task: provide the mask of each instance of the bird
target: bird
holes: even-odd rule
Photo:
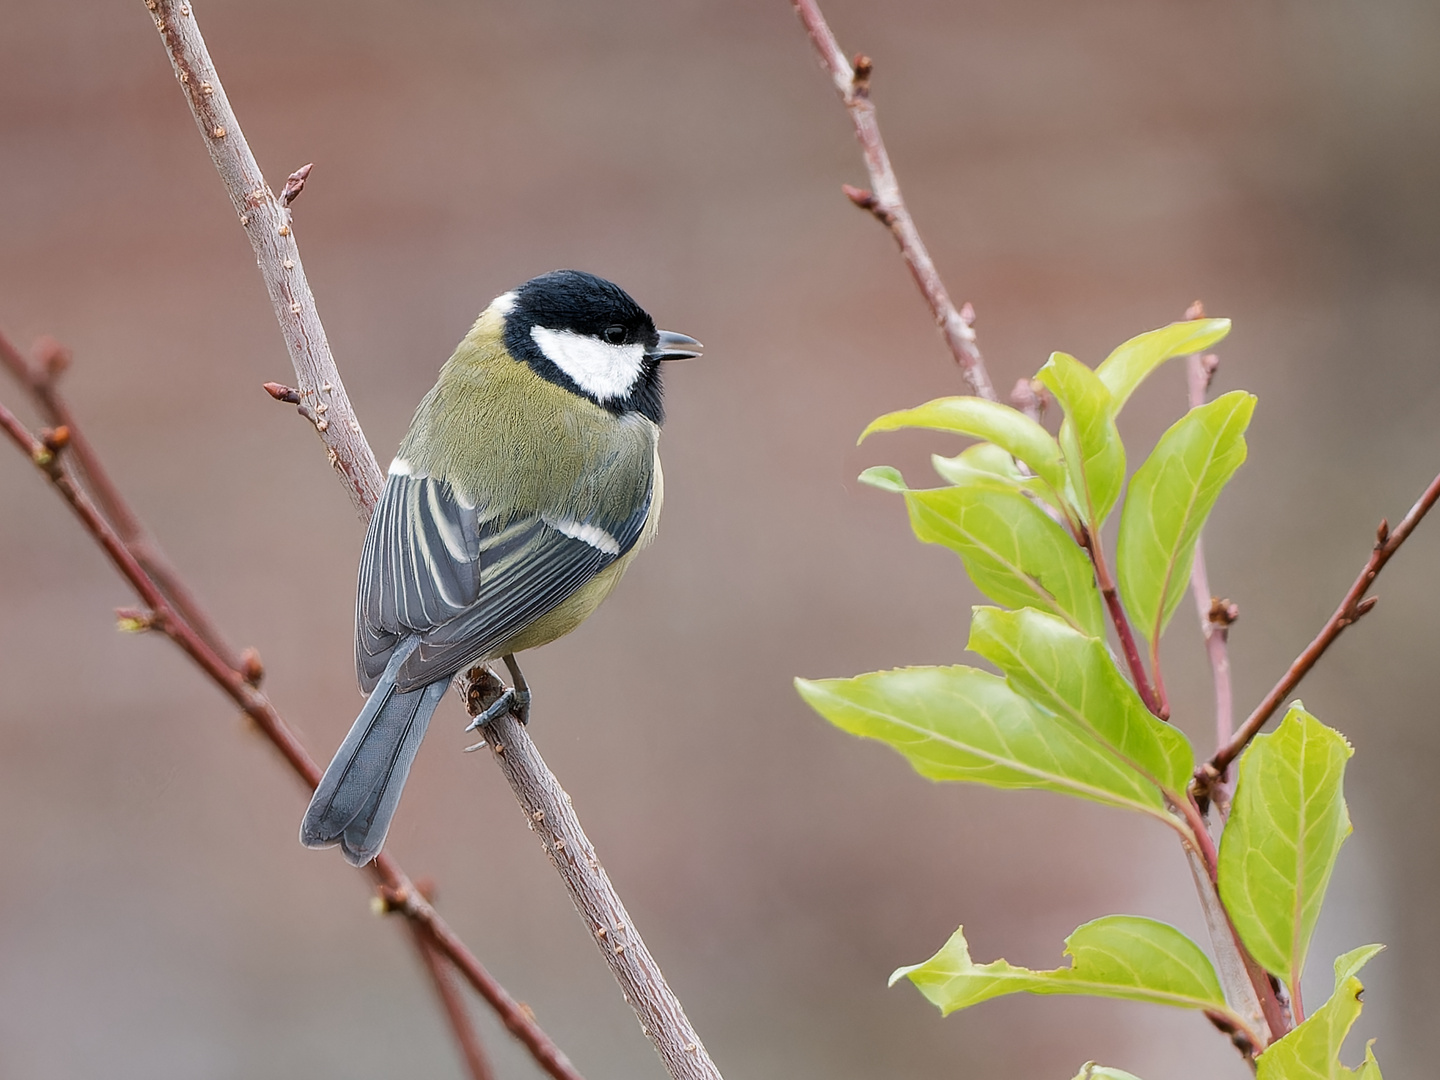
[[[369,698],[322,777],[302,821],[300,839],[308,847],[340,846],[347,861],[361,867],[380,853],[410,768],[433,713],[456,674],[491,659],[504,661],[513,683],[473,722],[469,731],[509,711],[528,722],[531,693],[513,654],[547,644],[575,629],[608,596],[637,552],[653,540],[664,496],[658,442],[663,417],[661,365],[700,356],[701,343],[686,335],[657,329],[651,316],[617,284],[581,270],[558,270],[532,279],[492,300],[441,369],[392,461],[362,549],[356,593],[355,662],[360,688]]]

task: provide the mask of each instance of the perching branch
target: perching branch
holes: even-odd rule
[[[513,788],[532,829],[541,840],[552,863],[641,1024],[674,1080],[723,1080],[632,921],[570,805],[569,798],[549,771],[522,725],[509,713],[487,724],[484,734],[493,758]],[[501,683],[483,667],[472,673],[466,700],[472,716],[480,714],[498,695]]]
[[[44,431],[38,439],[0,403],[0,428],[41,470],[137,594],[144,608],[121,615],[132,628],[159,631],[183,650],[211,680],[239,706],[311,791],[322,773],[318,765],[257,685],[263,673],[258,658],[249,653],[236,668],[208,644],[144,569],[126,541],[65,466],[74,446],[84,438],[67,408],[72,424]],[[388,909],[401,911],[407,916],[416,947],[428,967],[432,950],[442,953],[493,1008],[506,1028],[527,1047],[540,1065],[557,1080],[583,1080],[529,1013],[493,978],[427,902],[393,858],[383,854],[369,867]],[[469,1059],[467,1045],[477,1042],[466,1014],[453,1012],[442,998],[455,1029],[456,1038]],[[108,495],[141,533],[145,531],[113,486]],[[14,349],[0,334],[0,348]]]
[[[998,400],[977,344],[973,309],[967,304],[961,312],[955,308],[904,201],[880,131],[869,87],[874,64],[865,55],[857,55],[854,66],[846,59],[816,0],[791,0],[808,33],[823,67],[827,70],[844,105],[849,112],[865,159],[872,189],[865,190],[843,185],[846,196],[857,206],[868,211],[891,231],[916,283],[929,306],[936,323],[973,393],[988,400]]]
[[[1440,497],[1440,475],[1436,476],[1393,531],[1384,519],[1378,527],[1376,543],[1362,571],[1320,631],[1251,714],[1229,742],[1221,747],[1212,758],[1196,770],[1193,788],[1200,797],[1207,795],[1217,780],[1244,749],[1340,634],[1372,609],[1379,598],[1365,596],[1376,577]]]
[[[288,206],[302,187],[310,166],[296,172],[282,202],[269,188],[233,113],[187,0],[145,0],[211,157],[252,246],[298,379],[302,411],[329,450],[329,462],[342,478],[354,504],[367,517],[383,485],[383,476],[365,439],[333,359],[300,258]]]
[[[365,518],[372,512],[382,486],[381,473],[346,397],[302,270],[288,212],[266,185],[226,99],[189,4],[175,0],[147,0],[211,156],[254,247],[299,379],[299,411],[312,421],[329,449],[330,459]],[[626,940],[622,944],[653,993],[634,996],[624,978],[620,981],[645,1033],[656,1043],[675,1080],[721,1077],[627,917],[618,923]],[[522,727],[502,724],[507,755],[494,754],[532,824],[546,820],[559,837],[585,838],[567,796]],[[583,905],[575,884],[583,884],[584,896],[614,897],[614,891],[586,840],[585,854],[565,877],[581,914],[595,927],[606,927],[617,912]],[[413,918],[416,904],[434,913],[407,882],[396,890],[395,903]],[[298,171],[293,182],[304,182]]]

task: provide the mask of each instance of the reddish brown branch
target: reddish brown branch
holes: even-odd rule
[[[1151,685],[1132,629],[1105,559],[1101,542],[1084,528],[1079,539],[1089,555],[1096,572],[1096,579],[1120,641],[1122,651],[1137,691],[1148,710],[1162,719],[1169,719],[1168,705]]]
[[[1365,598],[1376,577],[1440,497],[1440,475],[1436,475],[1393,532],[1384,519],[1379,525],[1376,542],[1363,569],[1327,622],[1230,740],[1195,772],[1194,785],[1197,795],[1204,798],[1227,768],[1239,755],[1340,634],[1373,608],[1378,598]]]
[[[417,950],[446,1013],[472,1080],[494,1080],[494,1073],[474,1027],[462,996],[452,980],[450,969],[432,942],[425,940]]]
[[[907,208],[881,135],[870,90],[873,61],[859,54],[853,65],[846,59],[816,0],[791,0],[808,33],[821,62],[833,80],[835,88],[850,115],[866,162],[872,190],[843,185],[844,194],[857,206],[869,212],[890,230],[914,279],[929,306],[936,323],[974,395],[997,401],[973,328],[973,309],[968,320],[957,310]]]
[[[34,436],[4,405],[0,403],[0,428],[37,465],[137,594],[144,608],[135,621],[170,638],[256,725],[311,791],[322,775],[319,766],[267,698],[251,683],[257,672],[257,661],[236,668],[205,641],[146,571],[114,527],[64,467],[62,456]],[[406,915],[420,950],[433,943],[498,1014],[502,1022],[527,1048],[546,1071],[557,1080],[582,1080],[578,1072],[528,1014],[485,969],[415,888],[406,874],[392,858],[384,853],[368,868],[390,906]],[[75,445],[76,430],[72,418],[70,447]],[[110,494],[129,513],[116,490]],[[457,1029],[457,1039],[463,1042],[467,1035]]]
[[[42,419],[52,425],[65,427],[71,432],[70,458],[87,491],[146,572],[201,637],[232,666],[237,666],[235,654],[184,584],[176,570],[124,502],[88,438],[74,422],[73,414],[58,388],[58,380],[70,364],[71,352],[51,338],[43,338],[36,344],[34,361],[0,332],[0,362],[28,392]]]

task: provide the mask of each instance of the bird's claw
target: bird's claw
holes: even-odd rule
[[[528,689],[521,690],[506,688],[484,711],[475,716],[471,723],[464,729],[466,733],[474,731],[508,712],[512,712],[521,724],[528,724],[532,694]]]
[[[516,692],[511,688],[506,688],[497,699],[488,706],[484,711],[475,716],[471,723],[464,729],[467,733],[475,730],[487,724],[510,711],[515,702]]]

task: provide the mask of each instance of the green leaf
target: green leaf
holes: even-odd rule
[[[1024,463],[1059,493],[1064,490],[1065,474],[1058,443],[1041,425],[1010,406],[980,398],[961,396],[937,399],[912,409],[889,413],[873,421],[861,435],[861,442],[872,432],[912,428],[923,428],[953,432],[993,443]]]
[[[1104,617],[1090,561],[1067,532],[1029,499],[1003,482],[978,479],[961,486],[924,490],[899,488],[905,496],[913,530],[920,540],[944,545],[959,553],[976,587],[995,603],[1013,607],[1033,606],[1058,615],[1084,633],[1096,636],[1104,633]],[[874,468],[861,476],[868,482],[903,483],[892,469],[881,477]]]
[[[935,956],[921,964],[900,968],[891,976],[891,983],[906,977],[945,1014],[1011,993],[1066,994],[1119,998],[1216,1012],[1232,1017],[1212,964],[1198,945],[1180,931],[1164,923],[1140,917],[1117,915],[1098,919],[1078,927],[1066,941],[1066,954],[1072,958],[1071,967],[1044,971],[1013,966],[1002,959],[982,966],[973,962],[961,927]]]
[[[1085,636],[1054,617],[1031,609],[1009,612],[983,606],[975,609],[968,648],[996,664],[1016,691],[1094,737],[1120,759],[1179,800],[1195,768],[1193,750],[1182,732],[1152,715],[1128,681],[1120,673],[1103,641]]]
[[[1073,357],[1057,351],[1035,377],[1054,394],[1066,414],[1060,430],[1059,441],[1080,513],[1095,534],[1117,501],[1125,479],[1125,451],[1113,418],[1112,397],[1110,391],[1094,372]]]
[[[1109,389],[1113,400],[1112,410],[1117,414],[1140,383],[1159,365],[1172,357],[1199,352],[1213,345],[1228,334],[1231,324],[1229,319],[1202,319],[1173,324],[1135,337],[1116,348],[1096,369],[1096,373]]]
[[[1101,1066],[1092,1061],[1085,1064],[1072,1080],[1139,1080],[1139,1078],[1128,1072],[1118,1069]]]
[[[1255,405],[1255,397],[1236,390],[1190,412],[1168,430],[1133,477],[1121,519],[1117,553],[1118,584],[1138,630],[1154,644],[1188,590],[1195,544],[1222,488],[1246,458],[1244,434]]]
[[[1258,736],[1240,760],[1238,781],[1230,817],[1219,848],[1218,890],[1240,935],[1256,961],[1294,988],[1299,982],[1311,938],[1339,849],[1352,830],[1343,795],[1343,769],[1353,751],[1342,735],[1320,723],[1296,701],[1274,733]]]
[[[1338,1057],[1342,1044],[1361,1011],[1360,997],[1364,987],[1356,976],[1361,967],[1384,946],[1369,945],[1345,954],[1335,962],[1335,986],[1333,995],[1303,1022],[1269,1047],[1257,1058],[1257,1080],[1342,1080],[1347,1077],[1362,1080],[1381,1080],[1380,1071],[1371,1045],[1367,1045],[1365,1061],[1355,1070],[1342,1066]]]
[[[851,734],[883,741],[905,756],[920,774],[934,780],[979,782],[996,788],[1049,790],[1144,813],[1171,823],[1160,792],[1092,739],[1039,710],[997,676],[973,668],[956,666],[907,668],[833,680],[796,680],[797,689],[806,702],[834,725]]]

